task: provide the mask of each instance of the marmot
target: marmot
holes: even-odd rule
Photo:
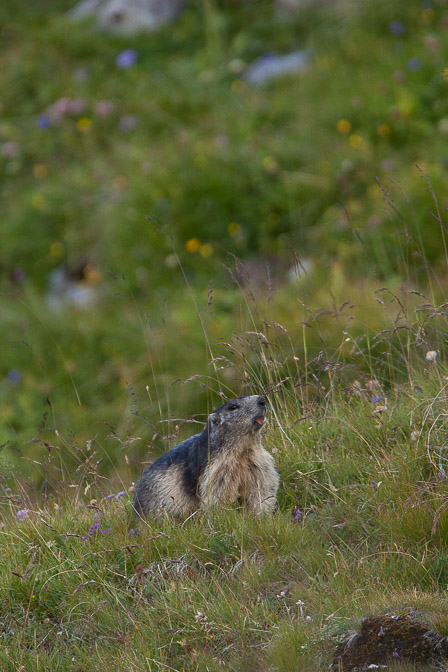
[[[186,518],[199,508],[221,502],[230,503],[240,500],[248,505],[255,514],[274,511],[277,505],[277,492],[279,484],[279,477],[274,465],[273,457],[262,446],[260,436],[265,426],[267,411],[265,397],[253,395],[230,400],[210,414],[204,431],[185,440],[164,454],[148,467],[136,484],[134,498],[134,508],[137,515],[159,517],[166,511],[175,518]]]

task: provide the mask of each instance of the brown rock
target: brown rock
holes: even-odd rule
[[[421,670],[428,669],[434,663],[443,661],[448,658],[448,639],[431,629],[416,617],[415,613],[410,612],[404,615],[388,614],[364,618],[361,622],[360,631],[349,631],[345,633],[342,640],[337,647],[331,668],[340,670],[344,672],[363,672],[370,669],[375,669],[374,665],[387,667],[391,663],[401,661],[422,664]]]

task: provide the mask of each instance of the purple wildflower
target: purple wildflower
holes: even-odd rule
[[[116,494],[112,493],[110,494],[105,498],[109,500],[115,497],[115,495]]]
[[[1,145],[0,149],[0,153],[3,157],[8,158],[14,158],[18,155],[20,146],[18,142],[10,141]]]
[[[69,113],[73,115],[77,115],[81,114],[85,111],[86,107],[86,104],[83,98],[77,98],[70,101],[69,102]]]
[[[98,520],[103,517],[101,516],[103,515],[101,511],[97,512],[96,512],[93,517],[94,520]]]
[[[119,492],[116,496],[116,500],[119,501],[125,494],[126,496],[126,491],[123,491]]]
[[[100,522],[96,522],[89,528],[88,535],[92,537],[93,533],[99,531],[100,526]]]
[[[129,531],[129,536],[140,536],[140,531],[133,528],[132,527]]]
[[[96,103],[95,108],[95,113],[102,117],[105,117],[111,114],[114,110],[114,105],[111,101],[105,100],[101,100]]]
[[[294,521],[297,522],[301,522],[303,516],[302,512],[299,508],[295,510],[294,515]]]
[[[19,267],[16,267],[11,273],[11,279],[15,282],[19,283],[23,283],[24,282],[26,277],[23,269]]]
[[[9,371],[8,375],[8,379],[10,383],[16,384],[20,382],[21,378],[21,373],[18,369],[13,369]]]
[[[372,400],[374,403],[378,403],[382,401],[382,397],[380,396],[374,396],[373,395]]]
[[[138,54],[136,50],[132,49],[126,49],[117,56],[116,61],[116,66],[120,69],[126,69],[131,67],[137,63],[138,59]]]
[[[20,521],[21,521],[25,520],[28,516],[30,512],[30,510],[26,509],[21,509],[23,510],[19,510],[16,514],[16,518]]]
[[[140,121],[139,117],[135,115],[126,115],[120,119],[118,127],[120,131],[124,131],[125,132],[133,130],[137,127]]]
[[[397,37],[402,35],[405,33],[405,29],[404,25],[400,22],[399,21],[395,21],[389,24],[389,29],[390,33]]]
[[[444,468],[441,468],[437,475],[439,479],[446,478],[446,472]]]
[[[51,121],[50,119],[47,115],[43,114],[38,117],[37,121],[37,125],[39,129],[45,130],[51,126]]]
[[[407,68],[411,71],[418,71],[422,68],[422,64],[421,59],[415,57],[408,60],[407,64]]]

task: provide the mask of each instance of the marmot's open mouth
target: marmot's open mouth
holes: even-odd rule
[[[260,427],[264,425],[267,420],[265,414],[264,414],[255,418],[254,421],[256,424],[260,425]]]

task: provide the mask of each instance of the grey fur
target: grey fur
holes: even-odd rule
[[[204,431],[189,438],[170,450],[149,466],[135,486],[134,507],[137,515],[158,517],[163,516],[165,511],[176,518],[185,518],[200,508],[220,503],[228,504],[241,500],[256,514],[274,511],[277,505],[277,495],[279,479],[271,454],[264,449],[261,442],[261,436],[265,428],[267,411],[264,398],[256,395],[231,400],[211,413]]]

